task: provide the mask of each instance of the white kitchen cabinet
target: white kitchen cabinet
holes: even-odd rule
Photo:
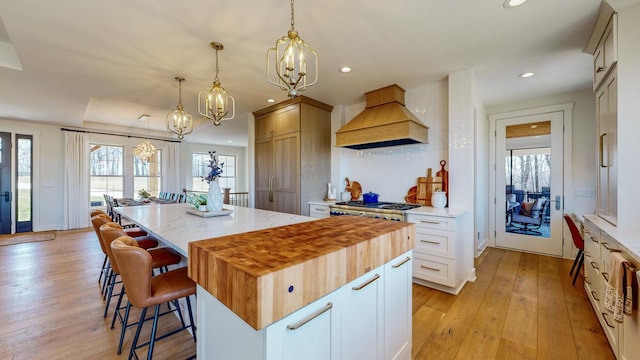
[[[598,145],[598,195],[597,199],[598,207],[598,215],[602,217],[613,224],[617,224],[617,201],[618,193],[617,189],[618,179],[617,148],[617,72],[615,67],[602,82],[601,86],[597,90],[595,94],[596,100],[598,132],[599,132]]]
[[[412,259],[409,254],[405,254],[391,261],[384,265],[384,325],[384,360],[409,360],[411,356],[412,332],[412,286],[411,282],[412,276]]]
[[[617,59],[617,15],[613,14],[610,18],[608,24],[603,32],[593,55],[593,88],[594,90],[598,88],[601,82],[608,74],[616,63]]]
[[[383,282],[386,275],[382,266],[369,272],[350,283],[343,290],[341,306],[341,338],[340,353],[341,359],[361,359],[382,360],[384,341],[384,287]]]
[[[416,245],[414,249],[413,272],[413,282],[457,295],[467,281],[469,262],[473,262],[473,255],[469,253],[473,251],[473,242],[465,242],[462,238],[462,216],[454,213],[429,213],[408,211],[407,221],[416,224]]]
[[[357,360],[362,359],[409,360],[411,355],[412,333],[412,295],[411,278],[412,250],[370,271],[332,292],[260,330],[256,331],[202,287],[197,287],[197,314],[199,327],[198,353],[209,359],[276,360],[290,359]]]
[[[616,237],[617,229],[609,223],[596,216],[586,215],[584,223],[585,258],[585,288],[596,315],[614,353],[618,359],[635,359],[640,352],[640,344],[638,340],[640,336],[640,316],[637,309],[639,302],[637,298],[633,299],[635,305],[631,316],[623,316],[623,323],[616,322],[611,314],[604,309],[604,297],[611,270],[611,257],[614,252],[618,252],[637,269],[640,268],[640,261],[636,252],[635,256],[628,251]],[[624,231],[622,236],[636,239],[640,236],[640,232],[633,233]]]
[[[309,215],[310,217],[319,218],[325,218],[330,216],[330,212],[329,203],[322,201],[313,201],[308,203],[309,209]]]
[[[332,293],[322,298],[269,326],[266,330],[266,359],[296,360],[301,359],[322,360],[339,358],[338,348],[334,344],[338,343],[339,328],[338,309],[334,308],[334,304],[340,304],[339,293]]]

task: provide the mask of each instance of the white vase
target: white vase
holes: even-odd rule
[[[434,208],[444,208],[447,202],[446,193],[442,191],[436,191],[432,193],[431,199],[431,203]]]
[[[210,181],[209,185],[207,201],[207,206],[209,211],[218,211],[222,210],[223,206],[223,196],[220,187],[216,179],[215,181]]]

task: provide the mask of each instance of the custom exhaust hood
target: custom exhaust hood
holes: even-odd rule
[[[336,132],[336,145],[357,150],[428,142],[428,128],[405,107],[404,96],[405,90],[395,84],[383,88],[365,93],[366,101],[366,109],[360,113]]]

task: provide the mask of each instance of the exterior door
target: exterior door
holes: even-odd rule
[[[11,178],[12,171],[11,162],[11,133],[0,132],[0,234],[11,234],[11,197],[12,199]]]
[[[557,256],[563,256],[562,220],[563,208],[563,152],[563,128],[564,116],[563,111],[551,112],[496,120],[495,131],[495,180],[495,212],[496,246],[524,251]]]

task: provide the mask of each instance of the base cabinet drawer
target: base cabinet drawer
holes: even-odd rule
[[[309,215],[310,217],[319,218],[326,218],[330,216],[330,212],[329,205],[321,205],[310,203],[309,204]]]
[[[426,253],[431,255],[440,256],[452,259],[455,257],[455,233],[448,231],[429,229],[424,229],[416,226],[416,244],[415,249],[417,252]]]
[[[425,280],[444,285],[453,287],[455,284],[455,261],[451,259],[428,255],[416,252],[414,252],[413,272],[413,276]]]

